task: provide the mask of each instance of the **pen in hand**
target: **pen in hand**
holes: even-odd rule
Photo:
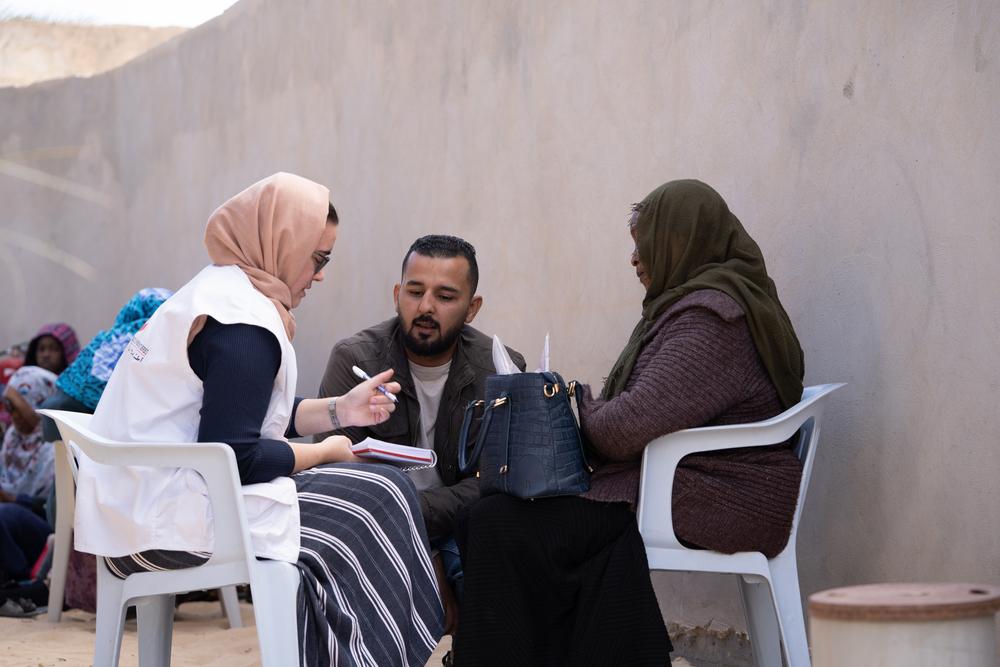
[[[388,391],[382,384],[376,386],[375,388],[394,403],[398,403],[398,400],[395,395]],[[352,368],[353,373],[359,378],[367,381],[372,379],[368,374],[357,366],[355,364]]]

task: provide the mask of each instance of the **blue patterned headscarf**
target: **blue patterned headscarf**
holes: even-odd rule
[[[119,358],[133,336],[172,292],[162,288],[146,288],[138,292],[123,306],[110,329],[99,332],[80,353],[76,360],[59,377],[56,385],[62,392],[78,401],[91,410],[95,409],[114,368]]]

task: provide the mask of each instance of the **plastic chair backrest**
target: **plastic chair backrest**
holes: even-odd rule
[[[812,415],[801,425],[793,451],[802,463],[802,473],[798,497],[790,534],[789,544],[794,548],[799,524],[815,461],[817,446],[820,435],[820,421],[825,397],[843,386],[843,383],[810,386],[804,389],[802,398],[798,404],[785,412],[791,412],[800,406],[814,406]]]
[[[111,441],[89,430],[91,415],[57,410],[40,410],[56,422],[64,441],[69,444],[67,449],[76,448],[97,463],[120,466],[141,466],[175,468],[181,467],[194,469],[205,480],[213,513],[214,545],[211,558],[202,567],[221,564],[240,563],[249,570],[252,566],[253,550],[246,518],[234,454],[229,446],[219,443],[130,443]],[[72,465],[76,477],[76,461]],[[178,461],[184,461],[184,466],[178,466]]]

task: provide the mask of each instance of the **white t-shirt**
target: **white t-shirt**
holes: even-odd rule
[[[432,367],[422,366],[409,362],[410,373],[413,378],[420,409],[419,445],[423,448],[433,450],[436,421],[441,399],[448,377],[451,364],[450,360],[443,365]],[[407,471],[418,491],[444,486],[439,473],[436,467]]]

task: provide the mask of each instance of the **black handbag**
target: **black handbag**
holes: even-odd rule
[[[575,382],[568,384],[555,372],[540,372],[489,376],[486,380],[486,399],[472,402],[466,407],[459,440],[459,468],[464,473],[471,472],[479,461],[479,480],[481,494],[503,493],[522,498],[577,495],[589,489],[592,469],[586,460],[581,434],[570,404],[570,397],[575,395]],[[468,450],[468,435],[474,414],[481,406],[485,406],[478,436],[470,457]]]

